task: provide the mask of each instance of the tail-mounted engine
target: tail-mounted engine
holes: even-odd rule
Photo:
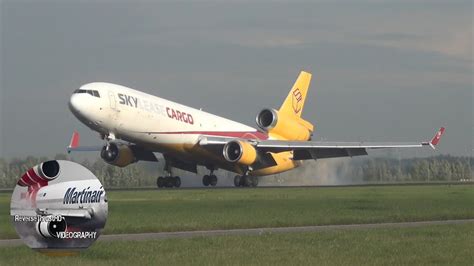
[[[47,161],[40,164],[30,169],[21,177],[17,183],[20,186],[25,186],[29,187],[34,185],[38,185],[42,186],[47,184],[50,181],[56,179],[59,175],[60,171],[60,167],[59,163],[55,160],[50,160],[52,161]]]
[[[129,145],[115,142],[111,142],[103,147],[100,155],[103,160],[108,163],[115,166],[124,167],[128,165],[137,161],[133,151]]]
[[[225,144],[223,148],[223,155],[226,160],[233,163],[238,163],[244,165],[252,165],[257,159],[257,152],[255,148],[249,143],[244,141],[236,140],[232,140]]]
[[[289,116],[278,111],[273,109],[264,109],[256,116],[256,122],[259,127],[271,135],[275,135],[279,138],[282,138],[288,140],[293,140],[306,141],[311,139],[312,134],[314,127],[311,123],[297,116]]]

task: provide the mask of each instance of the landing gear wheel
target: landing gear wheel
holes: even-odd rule
[[[210,176],[208,175],[204,175],[202,181],[203,185],[206,186],[206,187],[210,185]]]
[[[253,187],[257,187],[258,183],[258,177],[254,176],[252,177],[251,178],[251,186]]]
[[[215,187],[217,184],[218,179],[217,178],[215,175],[210,175],[209,178],[209,184],[213,187]]]
[[[240,187],[241,185],[242,176],[238,175],[237,174],[234,178],[234,183],[235,187]]]
[[[166,176],[166,187],[171,188],[174,186],[174,178],[172,176],[168,176],[167,178]]]
[[[163,188],[164,186],[164,178],[161,176],[157,178],[157,184],[158,188]]]
[[[252,181],[253,177],[249,176],[245,176],[243,182],[243,186],[246,187],[251,187],[253,183]]]
[[[175,176],[173,179],[174,186],[177,188],[179,188],[181,185],[181,180],[179,176]]]

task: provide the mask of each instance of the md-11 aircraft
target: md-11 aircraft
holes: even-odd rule
[[[237,173],[234,179],[235,186],[257,186],[259,176],[272,175],[299,167],[306,160],[367,155],[368,149],[401,148],[430,146],[435,149],[445,128],[440,129],[430,141],[398,143],[342,142],[312,141],[314,125],[301,117],[312,75],[308,72],[302,71],[279,109],[265,108],[256,115],[256,122],[258,129],[193,108],[116,84],[101,82],[90,83],[82,86],[74,92],[69,101],[69,107],[74,116],[91,129],[99,133],[105,144],[97,147],[79,147],[79,134],[75,130],[67,151],[100,151],[100,155],[107,163],[121,167],[140,161],[157,161],[154,152],[160,153],[164,156],[166,176],[157,178],[158,187],[178,187],[182,184],[179,176],[172,176],[172,168],[177,168],[191,172],[197,173],[197,166],[204,166],[210,171],[210,175],[203,175],[202,182],[204,186],[217,186],[217,177],[212,173],[217,169],[223,169]]]

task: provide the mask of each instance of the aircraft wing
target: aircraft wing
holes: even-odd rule
[[[103,147],[104,146],[79,146],[80,136],[78,132],[76,131],[74,131],[71,138],[70,143],[67,148],[67,152],[70,153],[73,151],[101,151]]]
[[[363,155],[367,155],[367,149],[403,148],[430,146],[434,149],[446,129],[442,127],[430,141],[424,142],[402,142],[398,143],[384,142],[337,142],[315,141],[297,141],[275,140],[253,140],[250,142],[259,152],[264,153],[271,152],[275,153],[287,151],[293,151],[293,160],[299,160],[316,159],[342,157],[349,157]],[[207,146],[225,145],[229,139],[221,138],[204,137],[200,142],[200,145]]]
[[[67,147],[67,152],[69,153],[79,151],[93,151],[97,152],[97,151],[101,152],[104,146],[81,146],[79,145],[80,137],[79,133],[75,130],[72,135],[70,143]],[[148,161],[158,161],[158,160],[151,150],[147,150],[145,149],[140,146],[133,144],[132,144],[128,146],[133,152],[137,160]]]
[[[367,149],[397,148],[418,147],[422,147],[424,143],[375,143],[353,142],[336,142],[314,141],[301,142],[297,141],[283,141],[268,140],[260,142],[256,145],[257,149],[266,152],[274,152],[293,151],[293,159],[296,160],[315,159],[358,156],[363,155],[367,155]]]
[[[91,209],[37,209],[36,212],[37,214],[45,216],[50,215],[56,215],[64,217],[82,218],[89,219],[93,216],[93,210]]]

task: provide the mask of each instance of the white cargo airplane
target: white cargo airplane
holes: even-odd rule
[[[312,74],[302,71],[279,110],[268,108],[262,110],[256,117],[257,129],[199,110],[119,85],[101,82],[95,82],[84,85],[74,92],[69,101],[70,110],[80,121],[93,130],[98,132],[106,142],[104,146],[96,147],[79,147],[79,133],[74,132],[67,152],[82,150],[101,150],[100,156],[108,163],[116,166],[123,167],[140,160],[149,161],[157,161],[154,152],[162,153],[165,160],[165,169],[168,173],[168,177],[158,177],[157,182],[158,187],[179,187],[181,183],[180,178],[171,174],[171,168],[177,168],[196,173],[198,164],[210,170],[210,175],[204,175],[202,182],[204,186],[215,186],[218,180],[213,171],[220,168],[237,173],[234,179],[235,186],[255,186],[259,183],[257,177],[279,173],[298,167],[304,160],[366,155],[368,149],[419,147],[430,145],[434,149],[444,131],[442,127],[431,140],[426,142],[396,143],[342,142],[311,141],[314,129],[312,124],[301,117]]]

